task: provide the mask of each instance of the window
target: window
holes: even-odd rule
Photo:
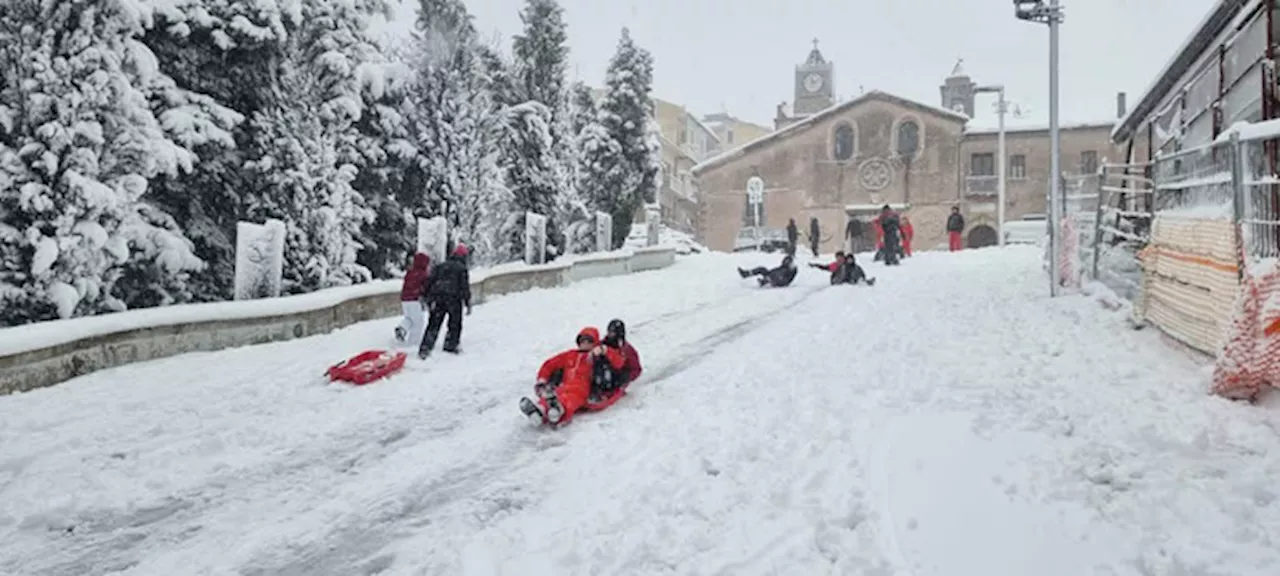
[[[984,153],[975,153],[971,155],[971,160],[969,174],[971,176],[996,176],[995,167],[994,154],[989,152]]]
[[[1026,162],[1025,155],[1019,154],[1009,156],[1008,177],[1014,179],[1026,179]]]
[[[734,133],[731,129],[726,131],[725,139],[728,144],[732,144],[734,141]]]
[[[678,145],[682,146],[688,143],[689,137],[689,133],[687,128],[683,128],[679,131],[678,140]]]
[[[846,161],[850,159],[854,156],[855,141],[855,134],[853,128],[848,124],[841,124],[836,129],[834,133],[833,152],[833,157],[838,161]]]
[[[1096,151],[1090,150],[1081,152],[1079,172],[1082,174],[1092,174],[1096,172],[1098,168],[1098,156]]]
[[[897,135],[897,143],[896,152],[905,162],[909,163],[914,159],[918,152],[919,148],[919,126],[913,121],[905,121],[898,126]]]
[[[742,193],[744,205],[744,212],[743,225],[746,227],[753,227],[755,224],[755,215],[753,211],[753,205],[750,203],[748,194]],[[765,198],[766,202],[762,202],[759,206],[759,219],[761,226],[765,226],[766,222],[766,212],[767,192]]]

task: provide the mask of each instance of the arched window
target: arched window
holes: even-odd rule
[[[914,160],[919,150],[919,125],[913,121],[905,121],[898,125],[897,134],[896,154],[908,163]]]
[[[853,128],[848,124],[841,124],[835,129],[832,153],[835,160],[840,161],[845,161],[849,160],[853,157],[855,148],[855,133]]]

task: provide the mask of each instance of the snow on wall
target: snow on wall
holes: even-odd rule
[[[198,350],[206,351],[306,336],[335,329],[354,322],[397,314],[400,280],[387,280],[278,298],[168,306],[24,325],[0,330],[0,394],[51,385],[94,370]],[[473,296],[478,299],[535,288],[553,288],[573,282],[575,267],[604,268],[614,274],[663,268],[674,263],[675,250],[670,247],[657,247],[638,250],[622,250],[602,255],[562,258],[552,263],[531,266],[516,262],[472,273]],[[595,269],[593,276],[609,275]]]

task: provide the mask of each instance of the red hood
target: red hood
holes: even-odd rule
[[[429,266],[430,262],[430,258],[426,253],[415,253],[411,268],[412,270],[421,271],[425,271]]]

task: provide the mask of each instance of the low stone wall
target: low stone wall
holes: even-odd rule
[[[0,395],[46,387],[99,370],[191,352],[208,351],[287,340],[326,333],[355,323],[401,315],[398,280],[265,300],[184,305],[131,311],[114,314],[41,323],[0,330]],[[586,279],[664,268],[674,264],[675,248],[660,247],[595,256],[537,266],[506,266],[476,272],[472,278],[473,303],[482,303],[488,298],[535,288],[554,288]]]

